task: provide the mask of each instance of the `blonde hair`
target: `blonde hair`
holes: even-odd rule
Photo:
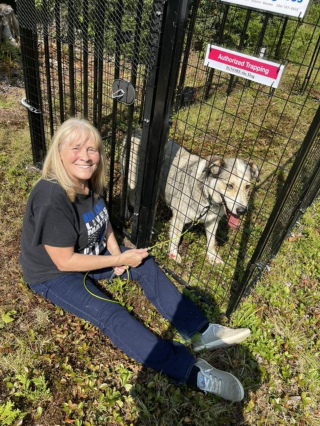
[[[105,151],[100,134],[86,119],[70,118],[63,123],[57,130],[53,136],[52,141],[43,165],[42,174],[42,179],[53,181],[57,181],[66,192],[70,200],[74,202],[76,196],[79,192],[79,188],[72,182],[67,173],[60,158],[60,152],[61,148],[68,139],[68,143],[75,141],[80,143],[89,137],[94,141],[100,155],[100,160],[96,169],[90,180],[91,187],[96,197],[97,197],[103,194],[105,189],[106,161]]]

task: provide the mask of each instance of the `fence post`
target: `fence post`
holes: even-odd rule
[[[38,15],[35,7],[35,3],[24,0],[20,0],[17,4],[19,25],[20,29],[20,39],[26,96],[26,101],[25,105],[28,105],[28,115],[32,148],[33,162],[37,167],[41,167],[46,154],[46,149],[42,109],[42,103],[38,54],[38,45],[36,21]],[[29,17],[29,21],[24,23],[23,15],[28,9]],[[21,16],[19,13],[21,10]]]
[[[146,247],[150,240],[155,217],[159,186],[160,174],[164,151],[164,146],[168,137],[170,113],[172,108],[173,95],[177,84],[179,65],[182,52],[184,38],[191,0],[168,0],[165,4],[163,1],[155,2],[155,13],[159,18],[159,23],[161,27],[160,40],[154,40],[153,45],[157,49],[155,62],[149,74],[149,79],[147,83],[147,89],[143,122],[141,150],[145,152],[145,156],[139,164],[139,171],[137,188],[141,188],[141,192],[137,196],[131,238],[138,247]]]
[[[319,193],[320,184],[320,108],[319,106],[302,145],[291,168],[288,176],[267,223],[267,224],[244,274],[243,278],[229,304],[227,311],[227,317],[236,309],[242,297],[247,294],[259,279],[270,261],[278,252],[282,243],[291,231],[299,217],[303,214],[305,210],[314,200]]]

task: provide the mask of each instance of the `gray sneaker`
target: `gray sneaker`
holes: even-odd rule
[[[211,349],[225,347],[232,345],[237,344],[241,342],[249,336],[251,332],[249,328],[243,328],[233,329],[217,324],[210,324],[207,330],[203,333],[198,333],[192,337],[192,342],[194,351],[198,352],[204,349]]]
[[[242,400],[244,396],[244,391],[242,386],[240,382],[236,377],[229,373],[220,370],[213,367],[204,360],[199,358],[195,361],[195,365],[200,369],[200,371],[197,376],[197,387],[204,391],[212,393],[221,397],[227,400],[237,402]]]

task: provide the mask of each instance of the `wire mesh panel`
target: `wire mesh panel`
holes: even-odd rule
[[[284,239],[289,235],[297,221],[319,194],[320,184],[320,107],[319,107],[300,150],[288,175],[288,177],[277,199],[276,203],[261,237],[258,243],[244,274],[242,281],[229,303],[227,312],[230,313],[237,307],[243,295],[247,294],[261,276],[273,257],[277,252]]]
[[[291,167],[298,153],[319,105],[320,85],[319,67],[320,9],[317,4],[312,4],[303,20],[239,7],[224,3],[210,2],[194,2],[185,41],[185,51],[182,59],[170,134],[170,142],[167,148],[162,187],[164,201],[158,206],[158,218],[155,224],[155,240],[160,241],[175,238],[170,244],[154,248],[157,256],[166,267],[185,283],[207,292],[220,304],[226,303],[243,278],[245,270],[264,229]],[[207,45],[216,45],[228,50],[248,55],[285,66],[278,88],[268,86],[204,65]],[[191,229],[180,238],[182,232],[192,225]]]
[[[93,1],[83,0],[18,0],[18,15],[20,28],[26,33],[20,42],[24,47],[33,42],[33,50],[37,60],[37,64],[25,65],[25,79],[27,83],[36,73],[39,86],[35,107],[39,109],[44,122],[45,146],[47,145],[54,130],[62,122],[73,115],[84,116],[99,129],[106,143],[106,148],[110,163],[109,202],[113,207],[118,200],[117,196],[120,192],[120,169],[117,164],[122,142],[125,136],[139,126],[144,113],[144,97],[146,80],[155,60],[155,48],[161,28],[158,21],[161,16],[161,2],[146,1],[118,0],[107,2],[100,0]],[[45,151],[38,155],[43,160]],[[132,97],[130,104],[126,101],[128,97]]]

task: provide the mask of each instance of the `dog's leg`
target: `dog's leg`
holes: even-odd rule
[[[178,253],[178,249],[180,240],[180,237],[179,237],[182,233],[184,225],[184,221],[181,220],[178,216],[174,215],[173,216],[170,222],[169,236],[170,240],[174,240],[169,242],[169,256],[176,261],[176,262],[181,263],[181,257]]]
[[[215,215],[210,215],[206,220],[204,224],[206,233],[207,241],[207,256],[209,261],[212,265],[223,264],[224,264],[224,262],[221,258],[216,252],[215,245],[216,247],[216,233],[221,216],[217,215],[213,214]]]

